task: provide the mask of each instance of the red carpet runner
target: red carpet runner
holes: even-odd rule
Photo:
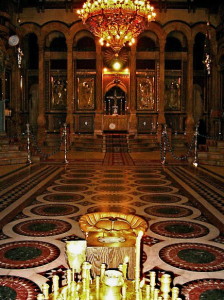
[[[114,166],[112,165],[120,166],[124,165],[133,166],[134,164],[134,163],[129,153],[125,152],[109,152],[111,153],[106,153],[104,158],[103,165]]]

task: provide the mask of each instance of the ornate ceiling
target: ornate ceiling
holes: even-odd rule
[[[163,10],[172,9],[191,9],[195,10],[198,8],[208,8],[210,13],[216,13],[220,5],[222,4],[223,0],[214,0],[216,1],[208,0],[150,0],[151,3],[155,8]],[[17,9],[21,11],[23,8],[30,7],[36,7],[38,11],[38,9],[71,9],[81,7],[81,4],[85,1],[81,0],[11,0],[9,1],[5,0],[1,0],[2,6],[5,1],[6,4],[11,1]]]

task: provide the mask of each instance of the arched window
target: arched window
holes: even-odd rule
[[[155,51],[156,49],[156,45],[154,40],[146,36],[141,37],[138,41],[137,46],[137,51]]]
[[[165,50],[167,52],[181,52],[183,50],[180,40],[178,38],[170,36],[168,36],[166,41]]]
[[[64,34],[56,31],[49,34],[46,40],[46,49],[53,52],[62,52],[67,51],[66,39],[65,38]]]
[[[89,37],[84,37],[80,38],[77,42],[77,43],[74,48],[75,48],[76,51],[92,51],[94,52],[96,50],[95,43],[93,39]]]

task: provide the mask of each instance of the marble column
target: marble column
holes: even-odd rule
[[[94,135],[102,135],[103,129],[103,108],[102,89],[102,75],[103,65],[102,50],[100,45],[98,44],[96,44],[96,99],[95,103],[96,107],[95,110],[94,129]]]
[[[39,64],[38,68],[39,72],[38,71],[39,89],[39,109],[37,121],[38,127],[38,144],[41,145],[45,141],[46,137],[46,128],[45,105],[44,98],[45,100],[44,93],[45,84],[44,67],[44,39],[41,39],[37,42],[39,42],[38,47],[39,45]]]
[[[66,123],[67,123],[69,127],[70,136],[70,140],[72,143],[74,136],[74,122],[73,118],[74,104],[74,76],[73,72],[74,70],[73,65],[74,67],[73,54],[73,41],[71,40],[67,40],[67,110]]]
[[[158,124],[157,133],[158,141],[160,142],[163,129],[163,125],[166,123],[164,111],[165,103],[164,91],[165,89],[165,46],[166,40],[164,39],[160,39],[160,44],[159,63],[159,88],[158,107],[158,121],[157,119]]]
[[[215,58],[216,56],[217,58],[217,44],[215,40],[215,37],[213,37],[210,42],[211,44],[211,53],[214,55],[210,58],[212,59],[211,66],[211,73],[209,77],[207,78],[208,82],[207,86],[208,92],[207,90],[208,111],[208,112],[210,116],[212,110],[220,112],[222,111],[222,108],[220,100],[218,91],[220,91],[220,83],[218,79],[218,69],[217,62]],[[210,119],[210,123],[209,125],[210,131],[208,135],[215,137],[219,136],[221,132],[221,117],[216,119],[212,118],[208,118]]]
[[[188,43],[187,63],[187,83],[186,100],[187,98],[186,105],[186,112],[187,114],[185,128],[186,126],[186,133],[187,141],[190,142],[191,142],[192,139],[195,131],[195,127],[193,115],[193,41],[189,40]]]
[[[136,45],[134,45],[131,47],[130,56],[130,87],[129,106],[129,110],[130,114],[129,119],[129,134],[137,134],[137,124],[136,107],[137,105],[136,100],[137,102],[136,96],[137,92],[136,94]]]
[[[12,80],[13,86],[11,98],[11,106],[13,110],[12,118],[16,128],[13,130],[11,131],[14,132],[16,136],[17,134],[18,136],[21,134],[22,130],[22,126],[24,125],[24,130],[25,126],[21,121],[21,117],[20,112],[21,114],[22,93],[20,85],[21,76],[22,70],[18,68],[18,65],[16,59],[12,67]],[[5,96],[5,78],[4,76],[3,86],[4,100]]]

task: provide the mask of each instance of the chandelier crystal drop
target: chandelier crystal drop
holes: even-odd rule
[[[103,46],[111,47],[116,54],[121,50],[121,48],[127,45],[131,46],[135,42],[135,38],[142,32],[144,31],[149,22],[154,20],[156,15],[154,9],[147,0],[88,0],[83,4],[83,8],[77,11],[78,15],[94,35],[100,38],[100,44]]]

